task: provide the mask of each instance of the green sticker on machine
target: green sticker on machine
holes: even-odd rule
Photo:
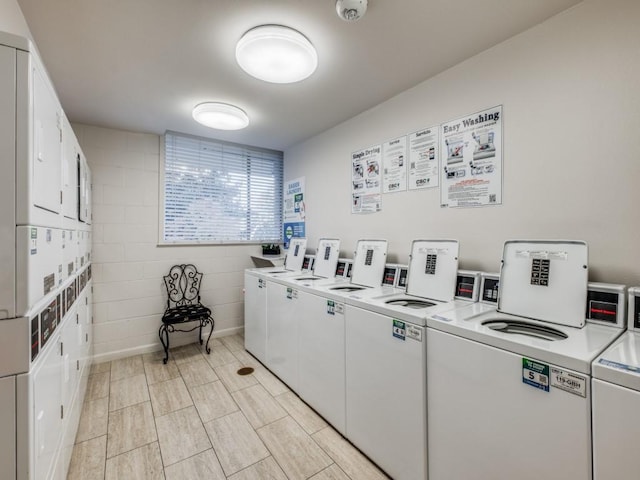
[[[393,336],[400,339],[404,341],[406,338],[406,323],[401,321],[393,319]]]
[[[526,384],[547,392],[549,392],[549,374],[550,372],[549,365],[542,363],[523,357],[522,360],[522,381]]]
[[[334,315],[335,315],[335,302],[331,300],[327,300],[327,314]]]

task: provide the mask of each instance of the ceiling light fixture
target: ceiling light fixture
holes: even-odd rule
[[[336,10],[339,17],[344,20],[350,22],[354,22],[360,19],[366,12],[368,4],[368,0],[336,0]]]
[[[201,124],[211,128],[222,130],[238,130],[247,127],[249,123],[249,119],[246,113],[241,109],[235,106],[223,103],[209,102],[202,103],[194,107],[192,114],[194,119]]]
[[[317,52],[309,40],[299,32],[288,27],[277,25],[262,25],[247,31],[238,42],[236,48],[236,59],[240,67],[251,76],[267,82],[276,83],[292,83],[300,81],[308,77],[316,70],[318,62]]]

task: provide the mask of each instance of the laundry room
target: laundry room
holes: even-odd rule
[[[105,2],[0,0],[0,153],[5,175],[0,181],[0,267],[0,466],[9,479],[178,478],[283,479],[628,479],[637,476],[634,443],[640,424],[634,413],[640,406],[640,265],[637,260],[640,160],[640,2],[633,0],[400,0],[155,1]],[[269,42],[280,49],[291,47],[303,66],[267,59]]]

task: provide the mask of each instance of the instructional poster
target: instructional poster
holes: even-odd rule
[[[407,137],[403,136],[383,143],[383,193],[389,193],[407,190]]]
[[[305,237],[305,206],[304,201],[305,177],[300,177],[295,179],[285,182],[284,188],[283,209],[283,236],[284,248],[287,248],[292,237]]]
[[[352,153],[352,213],[358,214],[363,213],[373,213],[381,210],[381,191],[382,187],[381,172],[381,146],[377,145],[358,151]]]
[[[439,160],[438,149],[438,134],[439,130],[438,126],[434,126],[413,133],[409,135],[409,190],[415,190],[433,187],[437,187],[439,182],[439,173],[438,164]]]
[[[456,120],[442,124],[440,128],[440,141],[441,207],[470,207],[502,204],[502,106],[497,106]]]

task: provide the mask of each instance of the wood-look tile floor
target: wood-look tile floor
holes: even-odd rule
[[[374,465],[244,349],[242,336],[236,335],[211,340],[212,354],[208,355],[196,344],[173,348],[167,365],[162,364],[163,351],[93,365],[68,475],[68,480],[157,479],[303,480],[368,480],[388,478]],[[240,377],[236,372],[242,366],[254,367],[254,374]]]

